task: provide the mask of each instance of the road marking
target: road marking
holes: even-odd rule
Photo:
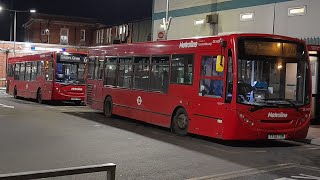
[[[199,177],[195,178],[187,179],[190,180],[202,180],[217,179],[219,180],[228,179],[252,175],[263,173],[285,169],[286,169],[298,166],[297,165],[292,163],[287,163],[283,164],[279,164],[270,166],[268,166],[257,168],[251,168],[238,171],[234,171],[232,172],[219,174],[215,175]]]
[[[313,147],[311,148],[305,148],[295,149],[298,151],[303,151],[312,150],[316,150],[320,149],[320,147]]]
[[[13,109],[15,107],[13,106],[9,106],[4,104],[0,104],[0,107],[9,108]]]
[[[320,177],[308,175],[306,174],[300,174],[297,176],[292,176],[289,178],[284,177],[282,178],[274,179],[277,180],[294,180],[303,179],[316,180],[320,180]],[[294,178],[296,179],[291,179]]]

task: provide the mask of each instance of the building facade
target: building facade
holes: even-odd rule
[[[320,24],[316,22],[320,15],[320,0],[230,0],[169,0],[169,14],[172,18],[171,25],[167,35],[168,39],[175,39],[198,36],[204,36],[217,35],[221,33],[236,32],[263,33],[276,34],[294,37],[304,39],[310,44],[320,44]],[[153,22],[152,39],[157,40],[161,34],[163,19],[166,15],[166,1],[162,0],[154,0],[153,15]]]
[[[127,43],[142,42],[151,41],[151,35],[152,23],[151,19],[143,19],[145,20],[140,20],[124,24],[112,26],[102,26],[96,29],[95,34],[94,32],[93,38],[95,42],[92,44],[97,45],[103,45],[116,44]]]
[[[93,44],[93,40],[92,36],[95,29],[101,25],[96,23],[93,19],[86,18],[72,17],[67,16],[51,15],[36,13],[30,17],[30,18],[23,26],[25,29],[25,42],[39,43],[58,44],[65,45],[84,46],[88,46]]]

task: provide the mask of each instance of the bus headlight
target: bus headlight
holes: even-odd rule
[[[254,122],[245,117],[242,113],[239,113],[239,118],[249,125],[253,126],[254,124]]]
[[[300,122],[302,123],[306,121],[308,119],[309,115],[308,114],[304,114],[306,115],[302,118],[300,118]]]
[[[59,94],[60,92],[60,91],[58,87],[56,87],[56,90]]]

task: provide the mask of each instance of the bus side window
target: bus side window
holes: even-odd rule
[[[133,73],[132,64],[132,57],[119,57],[119,64],[118,85],[119,87],[130,88],[132,83],[131,84],[132,76],[132,71]]]
[[[24,81],[25,77],[25,63],[21,63],[20,66],[19,80],[22,81]]]
[[[97,63],[96,67],[98,72],[96,79],[101,80],[104,78],[104,68],[103,70],[104,66],[104,57],[99,57]]]
[[[105,77],[104,78],[105,82],[104,80],[104,85],[115,86],[116,86],[117,76],[116,71],[117,73],[117,58],[107,58],[105,63],[104,74]]]
[[[150,57],[134,57],[134,71],[133,88],[135,89],[148,90],[149,81]]]
[[[228,63],[227,74],[227,78],[226,82],[227,84],[226,89],[227,87],[226,96],[226,101],[227,103],[231,103],[232,99],[233,89],[233,69],[232,52],[230,48],[228,51]]]
[[[169,78],[169,74],[170,58],[167,54],[167,56],[152,56],[151,63],[150,79],[149,88],[150,91],[154,91],[166,93],[168,92]]]
[[[20,67],[20,63],[16,63],[15,66],[14,76],[14,80],[19,80]]]
[[[37,70],[38,68],[37,72],[37,76],[42,76],[43,74],[44,61],[37,61]]]
[[[32,67],[31,80],[32,81],[36,80],[37,70],[37,62],[32,62]]]
[[[223,94],[224,84],[223,78],[224,76],[224,72],[217,72],[216,70],[216,66],[217,56],[203,56],[201,62],[201,75],[200,79],[199,96],[203,96],[215,98],[222,98]]]
[[[92,79],[98,80],[99,76],[98,78],[99,72],[99,62],[98,58],[95,58],[94,62],[95,66],[94,67],[94,78]]]
[[[13,70],[13,65],[11,64],[9,64],[7,70],[7,76],[9,77],[13,77],[14,73]]]
[[[46,61],[45,64],[46,62],[45,66],[46,74],[46,80],[48,81],[52,81],[53,79],[53,69],[52,65],[53,65],[52,61]]]
[[[194,55],[192,54],[184,54],[182,55],[173,55],[172,58],[171,78],[171,83],[175,84],[179,84],[192,85],[193,81],[193,73],[194,59]]]
[[[31,67],[31,62],[27,62],[26,65],[25,80],[26,81],[30,81],[31,79],[31,71],[32,65]]]
[[[94,70],[95,62],[94,64],[95,58],[94,57],[90,57],[89,59],[88,68],[88,79],[93,79],[94,77]]]

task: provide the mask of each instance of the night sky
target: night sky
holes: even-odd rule
[[[73,16],[93,18],[99,22],[106,25],[111,25],[125,23],[129,21],[142,19],[145,18],[151,18],[152,10],[152,0],[0,0],[0,5],[7,8],[18,10],[28,10],[34,8],[40,13],[60,15]],[[0,14],[0,40],[9,40],[10,24],[10,13],[3,11]],[[18,16],[17,26],[19,27],[18,32],[17,41],[23,41],[23,31],[22,24],[25,23],[29,15],[28,13],[19,13]]]

